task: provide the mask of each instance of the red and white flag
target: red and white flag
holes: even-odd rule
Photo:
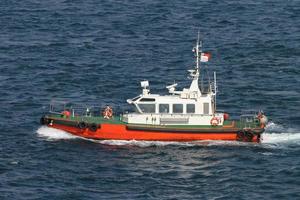
[[[200,62],[208,62],[211,57],[211,54],[207,52],[208,53],[201,53]]]

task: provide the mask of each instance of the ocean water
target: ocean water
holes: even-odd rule
[[[278,0],[258,1],[252,0],[230,1],[169,1],[147,0],[135,1],[58,0],[40,1],[35,0],[15,1],[1,0],[0,5],[0,110],[0,199],[256,199],[300,199],[300,47],[300,4],[298,0],[282,1]],[[110,141],[93,141],[75,137],[65,132],[41,126],[38,119],[47,111],[50,99],[60,99],[83,104],[110,104],[123,110],[129,109],[125,100],[140,94],[139,81],[149,80],[152,93],[166,93],[165,85],[177,82],[179,88],[188,87],[187,70],[194,64],[192,48],[195,44],[198,29],[203,39],[203,49],[212,53],[211,61],[202,65],[203,75],[216,71],[218,80],[218,109],[227,111],[233,117],[237,117],[244,109],[263,109],[271,120],[260,144],[251,144],[236,142],[207,141],[184,143],[166,142]]]

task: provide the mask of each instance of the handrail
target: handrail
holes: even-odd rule
[[[189,113],[185,114],[177,113],[169,114],[171,113],[123,113],[123,115],[133,116],[136,115],[142,116],[140,115],[148,115],[163,116],[170,116],[170,117],[174,116],[178,117],[178,116],[182,117],[199,116],[213,116],[210,114],[193,114]],[[220,116],[220,115],[223,116],[223,113],[215,113],[215,115]]]

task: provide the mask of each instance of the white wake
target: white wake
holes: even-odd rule
[[[262,143],[275,143],[273,144],[280,143],[299,143],[300,145],[300,133],[264,133]]]
[[[298,130],[292,129],[290,128],[286,129],[282,126],[272,122],[267,125],[265,133],[263,133],[262,138],[262,143],[278,144],[283,143],[293,143],[300,144],[300,131]]]
[[[78,137],[64,131],[57,129],[51,128],[46,126],[42,126],[36,131],[38,135],[38,136],[49,140],[57,140],[70,139],[74,139],[78,138]]]

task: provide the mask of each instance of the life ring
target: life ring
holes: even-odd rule
[[[213,126],[217,126],[220,122],[220,119],[218,117],[214,117],[210,120],[210,124]]]
[[[93,132],[96,132],[98,128],[98,125],[95,123],[91,123],[93,124],[89,124],[89,130]]]
[[[87,124],[83,121],[82,121],[78,123],[78,128],[83,129],[87,128]]]
[[[109,119],[112,118],[113,115],[113,111],[111,107],[107,106],[104,110],[103,112],[103,116],[105,119]]]

